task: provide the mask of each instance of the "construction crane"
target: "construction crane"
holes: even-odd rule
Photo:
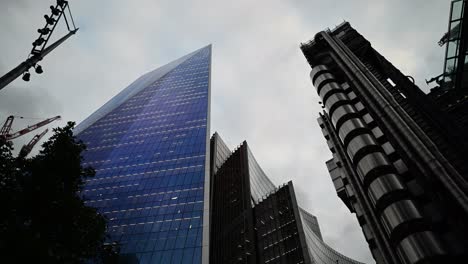
[[[50,118],[44,120],[32,125],[18,131],[14,133],[10,133],[11,129],[15,116],[9,116],[3,126],[0,130],[0,138],[6,141],[11,141],[11,140],[19,137],[37,129],[50,123],[61,118],[61,116],[57,116]],[[20,117],[18,118],[22,118],[24,117]]]
[[[21,149],[18,155],[18,157],[20,157],[24,158],[30,153],[33,148],[39,141],[48,131],[48,129],[45,129],[42,133],[38,134],[35,135],[28,144],[24,145]]]
[[[2,127],[0,131],[0,136],[3,138],[10,132],[11,128],[14,118],[14,116],[9,116]]]

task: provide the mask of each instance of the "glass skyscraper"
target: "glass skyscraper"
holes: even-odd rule
[[[113,98],[80,124],[73,133],[89,147],[84,154],[84,165],[95,167],[96,177],[87,180],[83,193],[87,205],[95,207],[108,218],[108,243],[119,243],[122,263],[165,263],[169,264],[202,263],[304,263],[337,263],[362,264],[333,250],[322,239],[317,219],[297,205],[292,182],[276,187],[264,173],[244,141],[234,152],[230,150],[216,132],[210,140],[210,86],[211,46],[207,46],[142,76]]]
[[[129,260],[139,263],[207,263],[208,258],[209,194],[209,125],[211,50],[211,44],[142,76],[113,98],[75,128],[75,134],[89,147],[84,154],[84,164],[95,168],[97,176],[87,181],[83,194],[88,205],[95,207],[108,218],[109,234],[108,242],[118,242],[121,247],[121,254]]]

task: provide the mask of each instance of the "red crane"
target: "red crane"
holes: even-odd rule
[[[0,136],[3,137],[4,137],[10,132],[11,128],[14,118],[14,116],[9,116],[2,127],[0,131]]]
[[[52,122],[61,118],[61,116],[57,116],[50,118],[44,120],[13,133],[12,134],[10,133],[13,121],[15,117],[16,116],[9,116],[0,131],[0,138],[3,138],[4,140],[9,141],[16,138],[35,130]],[[19,117],[22,118],[24,117]]]
[[[24,145],[21,149],[18,156],[21,157],[25,158],[31,151],[32,149],[39,141],[48,131],[48,129],[45,129],[42,133],[38,134],[35,135],[28,144]]]

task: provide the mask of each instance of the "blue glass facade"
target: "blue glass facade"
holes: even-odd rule
[[[211,46],[207,46],[143,76],[125,89],[78,126],[75,131],[76,136],[87,144],[88,148],[84,155],[84,164],[95,168],[97,176],[88,180],[83,193],[88,205],[95,207],[109,219],[109,242],[116,241],[121,244],[121,253],[136,259],[141,263],[200,263],[207,258],[209,209],[209,177],[209,122]]]

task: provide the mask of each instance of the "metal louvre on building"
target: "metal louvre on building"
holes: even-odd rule
[[[250,149],[247,146],[248,156],[249,180],[250,180],[251,192],[252,199],[255,203],[263,198],[276,191],[275,185],[271,181],[266,175],[262,169],[257,162]]]
[[[300,213],[303,220],[303,224],[304,224],[308,225],[311,230],[321,239],[319,240],[323,240],[319,224],[317,219],[318,218],[313,215],[309,213],[305,210],[301,208],[300,209]]]
[[[257,203],[253,209],[254,212],[258,261],[257,263],[312,263],[308,254],[304,234],[302,227],[293,187],[292,182],[281,187]]]
[[[88,147],[84,155],[84,164],[95,168],[96,176],[88,180],[82,193],[88,205],[95,207],[108,218],[108,242],[120,243],[122,256],[128,260],[143,264],[148,263],[207,263],[208,258],[209,166],[209,120],[211,53],[211,45],[194,52],[145,75],[137,80],[89,117],[76,128],[75,133]]]
[[[254,218],[251,203],[250,186],[248,173],[247,148],[245,143],[236,149],[225,161],[214,176],[212,190],[213,204],[211,213],[212,217],[211,226],[211,242],[212,242],[210,263],[256,263],[257,259],[255,244]],[[216,133],[213,137],[219,137]]]
[[[217,171],[231,154],[231,150],[227,147],[226,143],[220,137],[217,132],[215,132],[210,141],[211,155],[211,171],[212,175],[216,174]]]
[[[211,256],[211,263],[302,263],[307,264],[315,263],[334,264],[339,263],[362,264],[335,251],[323,241],[318,223],[317,218],[298,206],[292,182],[276,187],[264,172],[257,162],[252,152],[245,141],[229,155],[226,155],[226,146],[216,132],[211,140],[212,165],[215,160],[225,160],[212,176],[213,182],[213,189]],[[218,155],[222,157],[214,157]]]
[[[321,238],[314,233],[312,229],[307,226],[309,225],[304,225],[304,230],[307,247],[309,254],[315,263],[332,264],[340,263],[351,264],[362,264],[361,262],[357,261],[345,256],[333,249],[321,240]],[[302,219],[304,219],[304,214],[301,214]]]

